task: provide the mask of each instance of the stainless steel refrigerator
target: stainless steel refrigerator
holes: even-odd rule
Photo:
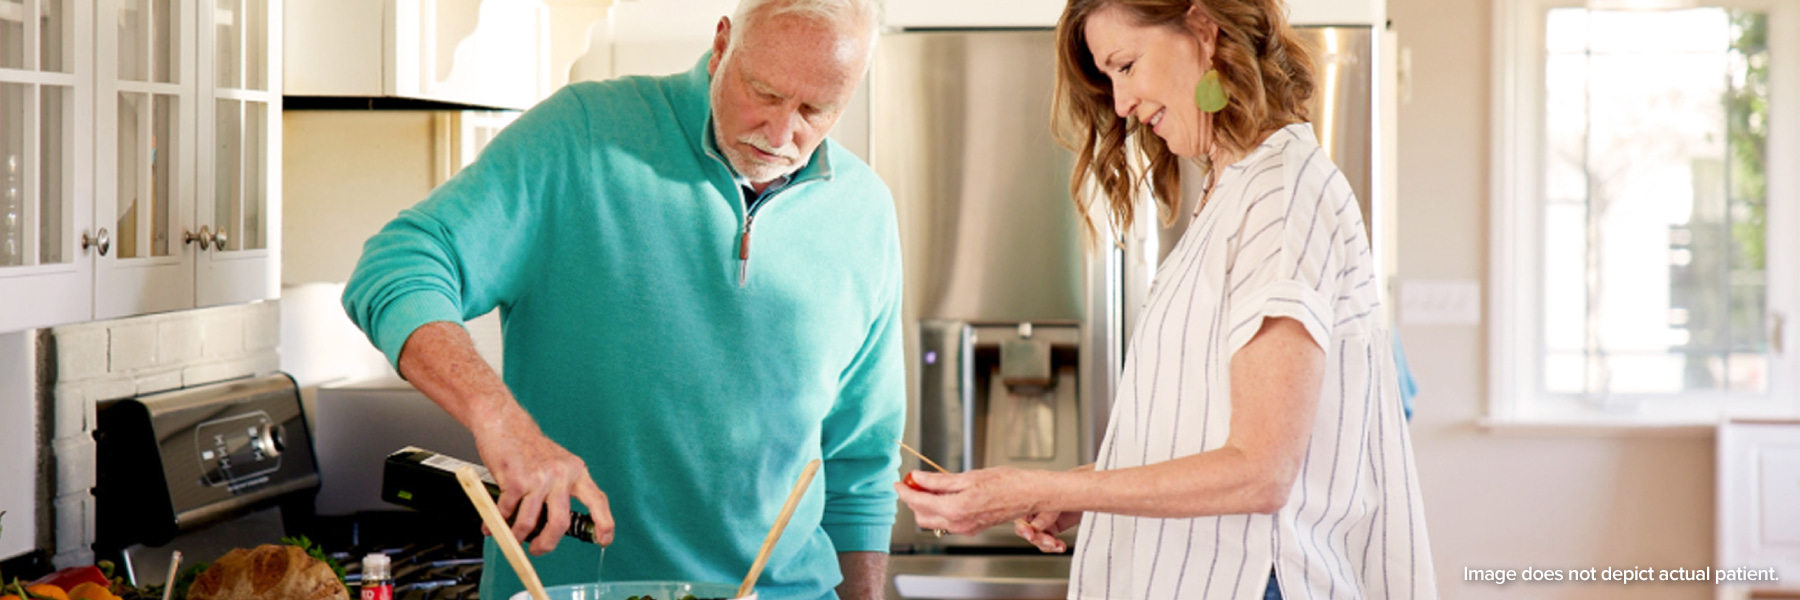
[[[906,441],[950,471],[1005,465],[1023,468],[1065,469],[1092,462],[1104,431],[1128,330],[1158,262],[1178,240],[1187,223],[1147,229],[1119,248],[1103,242],[1095,251],[1084,247],[1068,188],[1074,157],[1054,141],[1050,129],[1055,67],[1054,34],[1047,30],[907,31],[883,35],[870,76],[869,160],[895,194],[907,274],[905,306],[910,404]],[[1005,525],[976,536],[939,535],[918,528],[903,504],[895,527],[889,598],[1065,598],[1068,556],[1038,556]],[[1331,157],[1345,171],[1370,223],[1376,160],[1373,139],[1373,39],[1369,28],[1308,28],[1302,33],[1322,51],[1312,119]],[[908,456],[901,469],[923,468]]]

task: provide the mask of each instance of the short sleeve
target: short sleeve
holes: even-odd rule
[[[1283,176],[1262,178],[1266,183],[1251,182],[1242,199],[1246,206],[1228,259],[1226,296],[1229,352],[1236,353],[1259,331],[1263,318],[1289,317],[1302,324],[1315,343],[1327,349],[1336,323],[1332,299],[1345,259],[1342,227],[1355,222],[1341,217],[1346,206],[1354,211],[1354,197],[1345,180],[1316,145],[1300,153],[1274,152],[1249,170],[1276,169]]]

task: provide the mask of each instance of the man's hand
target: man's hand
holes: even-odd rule
[[[543,532],[530,543],[530,551],[539,555],[553,551],[568,528],[571,495],[586,505],[595,524],[595,541],[603,545],[612,543],[614,525],[607,499],[591,478],[584,461],[546,437],[500,379],[475,350],[468,333],[458,324],[440,320],[418,327],[408,338],[399,357],[400,372],[418,389],[473,432],[481,458],[503,491],[497,503],[501,513],[511,519],[513,536],[522,542],[534,530],[540,515],[547,515]]]
[[[530,541],[529,551],[538,556],[555,549],[570,524],[570,496],[579,499],[588,509],[595,522],[595,541],[603,545],[611,544],[614,527],[607,498],[591,478],[584,461],[548,438],[515,402],[507,415],[474,427],[479,454],[502,490],[497,505],[503,515],[508,517],[514,537],[523,543],[535,528],[541,515],[547,520],[539,536]]]

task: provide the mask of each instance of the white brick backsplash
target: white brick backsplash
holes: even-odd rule
[[[94,525],[94,499],[91,493],[84,491],[74,494],[60,495],[54,500],[56,560],[59,567],[66,554],[70,558],[79,559],[79,555],[84,552],[91,562]]]
[[[251,351],[274,349],[279,345],[280,327],[278,304],[272,302],[254,304],[246,315],[244,349]]]
[[[244,347],[244,317],[239,311],[226,311],[221,314],[208,315],[197,320],[201,332],[202,346],[202,355],[209,359],[227,358],[241,353]]]
[[[91,402],[97,402],[134,396],[136,392],[136,382],[128,375],[118,375],[75,382],[79,387],[84,397]]]
[[[93,411],[88,408],[94,405],[87,397],[81,385],[75,384],[56,385],[53,393],[52,438],[63,438],[79,435],[85,432],[91,432],[94,428]]]
[[[79,435],[74,437],[58,439],[52,442],[52,446],[56,465],[56,489],[59,497],[73,494],[89,492],[96,484],[96,443],[92,437],[87,435]]]
[[[183,370],[178,368],[138,373],[136,381],[137,385],[136,392],[138,396],[177,389],[183,386]]]
[[[207,363],[188,367],[183,370],[183,387],[189,387],[252,375],[273,373],[279,366],[278,358],[273,351],[265,351],[254,355],[233,360]]]
[[[199,360],[202,356],[202,344],[199,332],[200,324],[196,319],[177,318],[161,321],[157,326],[158,366],[171,366],[184,364]]]
[[[105,327],[90,326],[54,328],[57,366],[57,378],[62,381],[71,381],[85,379],[105,374],[108,367],[108,333]]]
[[[121,324],[110,328],[109,361],[108,371],[112,373],[125,373],[157,364],[156,360],[158,327],[155,322],[136,322],[129,324]]]

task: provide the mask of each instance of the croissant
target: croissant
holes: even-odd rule
[[[327,564],[310,556],[299,547],[288,545],[261,545],[251,550],[235,549],[219,559],[195,579],[188,591],[188,600],[349,600],[349,593]]]

